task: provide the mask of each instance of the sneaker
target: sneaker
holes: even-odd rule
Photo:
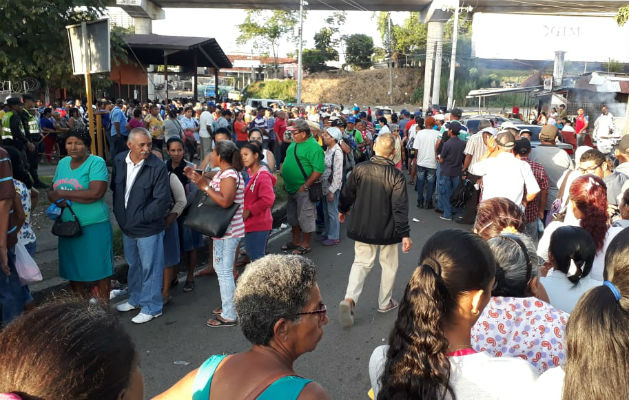
[[[442,214],[439,218],[443,220],[450,221],[452,221],[452,218],[448,218],[443,215]]]
[[[323,241],[322,240],[322,245],[325,246],[331,246],[339,244],[340,241],[337,239],[327,239]]]
[[[351,327],[354,322],[354,315],[353,305],[351,301],[345,299],[340,302],[339,307],[339,320],[342,327],[347,328]]]
[[[155,315],[151,315],[140,312],[140,313],[130,320],[134,323],[138,324],[142,324],[151,321],[152,319],[160,317],[163,313],[159,313]]]
[[[116,309],[121,312],[126,312],[134,310],[138,308],[138,307],[131,304],[127,301],[126,302],[116,305]]]
[[[194,289],[195,284],[194,281],[190,281],[186,280],[184,285],[183,287],[183,291],[186,292],[192,292]]]

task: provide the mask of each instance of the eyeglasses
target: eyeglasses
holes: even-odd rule
[[[325,318],[327,311],[326,305],[322,305],[322,308],[317,310],[306,312],[302,312],[294,314],[294,316],[307,315],[315,314],[319,314],[320,320],[322,320]]]
[[[597,165],[586,168],[578,167],[579,171],[583,174],[588,174],[593,172],[597,169],[602,166],[603,163],[599,163],[601,164]]]

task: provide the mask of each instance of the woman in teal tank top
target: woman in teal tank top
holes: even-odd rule
[[[329,395],[318,383],[298,375],[293,369],[293,362],[303,354],[314,350],[323,334],[323,326],[329,322],[316,279],[316,268],[311,260],[301,256],[287,255],[269,255],[250,264],[238,281],[234,299],[239,324],[244,335],[253,345],[250,350],[232,355],[212,355],[197,369],[192,371],[168,390],[155,398],[159,400],[170,399],[213,400],[219,399],[246,400],[283,400],[330,399]]]

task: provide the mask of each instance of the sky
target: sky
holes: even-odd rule
[[[165,20],[153,20],[153,33],[165,35],[210,37],[215,38],[226,54],[237,53],[249,53],[253,50],[251,44],[241,45],[236,44],[236,39],[240,33],[237,25],[244,21],[246,14],[246,10],[238,9],[183,9],[165,8]],[[372,36],[376,46],[382,46],[380,35],[376,28],[376,18],[372,18],[374,13],[362,11],[346,11],[346,25],[340,29],[342,35],[361,33]],[[336,10],[324,11],[315,10],[307,12],[307,17],[304,22],[304,49],[314,47],[313,35],[320,29],[325,26],[325,19],[333,14]],[[409,12],[392,12],[392,20],[393,24],[401,24],[409,16]],[[283,42],[280,46],[279,52],[281,56],[297,50],[291,43]],[[295,35],[298,32],[296,26]]]

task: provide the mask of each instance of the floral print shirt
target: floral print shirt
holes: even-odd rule
[[[509,297],[492,297],[477,322],[471,330],[471,341],[474,349],[478,351],[485,351],[497,357],[505,356],[522,358],[530,363],[540,374],[549,368],[563,365],[566,361],[565,329],[569,314],[556,308],[534,297],[521,298]]]
[[[18,243],[25,245],[36,241],[36,236],[34,232],[30,221],[31,219],[31,196],[30,191],[25,184],[18,180],[14,179],[13,180],[16,192],[20,195],[21,202],[24,210],[25,216],[25,221],[21,229],[18,234]]]

